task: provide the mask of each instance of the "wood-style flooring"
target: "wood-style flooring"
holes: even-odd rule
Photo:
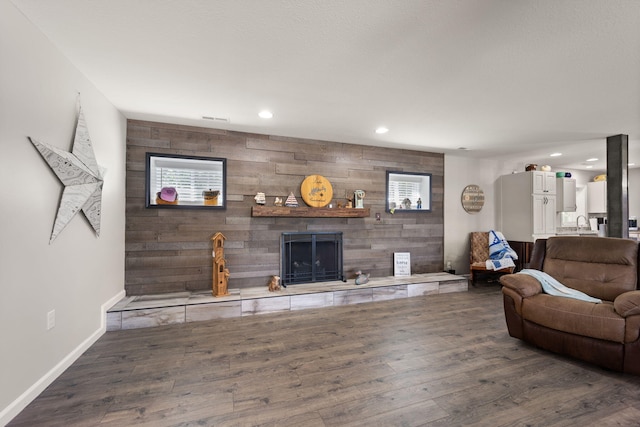
[[[336,307],[107,333],[8,425],[13,426],[433,426],[640,426],[640,378],[611,372],[531,347],[508,336],[503,316],[501,295],[498,284],[481,284],[467,292],[444,294]]]

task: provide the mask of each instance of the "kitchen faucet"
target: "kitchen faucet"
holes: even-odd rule
[[[587,219],[586,216],[582,215],[579,215],[576,220],[576,225],[577,231],[579,231],[581,227],[580,226],[579,221],[581,217],[585,220],[584,224],[586,227],[587,223]]]

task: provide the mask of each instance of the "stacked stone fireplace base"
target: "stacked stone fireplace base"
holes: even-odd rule
[[[107,311],[107,330],[111,331],[159,326],[163,325],[280,312],[354,304],[385,300],[454,292],[468,291],[468,282],[466,277],[443,273],[416,274],[406,277],[373,278],[365,285],[355,285],[354,280],[291,285],[276,292],[269,292],[266,286],[238,289],[229,289],[230,295],[222,297],[213,297],[211,291],[190,292],[126,297]]]

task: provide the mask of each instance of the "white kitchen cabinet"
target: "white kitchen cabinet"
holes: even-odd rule
[[[556,198],[552,196],[538,195],[533,195],[533,235],[546,235],[555,234]]]
[[[532,242],[539,238],[543,238],[555,235],[556,203],[556,184],[555,173],[538,171],[532,171],[500,176],[501,215],[502,223],[501,230],[508,240]]]
[[[533,182],[533,187],[532,192],[536,194],[556,194],[556,178],[555,173],[551,172],[533,171],[532,170],[531,174]]]
[[[596,182],[589,182],[587,185],[587,213],[607,213],[607,181],[598,181]]]
[[[576,180],[572,178],[556,178],[556,208],[557,212],[575,212],[577,208],[576,199]]]

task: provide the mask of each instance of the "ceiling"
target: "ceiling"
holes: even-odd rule
[[[22,13],[128,118],[342,142],[413,149],[518,162],[548,164],[556,168],[584,169],[587,158],[596,157],[595,169],[605,169],[607,135],[629,134],[630,162],[640,163],[640,0],[110,0],[11,0]],[[265,109],[274,112],[271,119],[258,118],[258,112]],[[390,130],[381,136],[373,131],[381,125]],[[549,158],[551,152],[563,152],[561,157]]]

